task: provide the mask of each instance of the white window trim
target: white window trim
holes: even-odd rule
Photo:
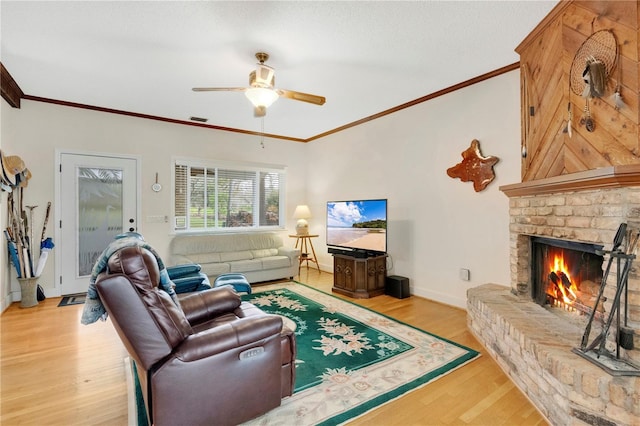
[[[250,232],[281,231],[286,229],[285,225],[286,215],[285,213],[286,203],[285,197],[286,193],[286,181],[287,169],[285,165],[266,164],[250,162],[244,162],[224,160],[203,160],[202,158],[178,157],[172,157],[171,166],[171,208],[172,212],[171,219],[171,234],[204,234]],[[278,173],[281,179],[280,188],[279,225],[275,226],[258,226],[225,228],[193,229],[175,229],[175,222],[176,218],[175,211],[175,205],[176,201],[175,194],[175,169],[176,165],[185,165],[194,167],[228,169],[242,171],[273,173]],[[256,191],[254,203],[258,202],[259,191]]]

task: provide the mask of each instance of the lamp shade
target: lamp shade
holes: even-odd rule
[[[309,207],[306,205],[298,205],[294,211],[293,218],[298,220],[296,224],[296,235],[308,235],[309,231],[308,223],[306,219],[311,217],[311,213]]]
[[[306,205],[298,205],[295,210],[293,216],[293,218],[298,219],[304,219],[311,218],[311,213],[309,207]]]
[[[251,102],[255,107],[269,107],[278,99],[279,95],[274,90],[266,88],[256,87],[251,87],[245,91],[245,95]]]

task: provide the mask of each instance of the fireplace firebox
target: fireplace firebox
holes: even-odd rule
[[[548,305],[566,310],[588,315],[594,309],[598,312],[603,313],[602,301],[595,307],[603,276],[603,246],[599,245],[540,237],[531,237],[531,249],[532,259],[531,266],[532,298],[535,302],[543,306]]]

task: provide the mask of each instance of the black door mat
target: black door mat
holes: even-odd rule
[[[83,304],[85,303],[86,295],[86,293],[77,293],[79,294],[66,295],[68,296],[63,296],[62,300],[59,302],[58,307],[74,305]]]

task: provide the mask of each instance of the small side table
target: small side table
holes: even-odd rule
[[[308,263],[310,261],[315,264],[319,272],[321,272],[319,266],[314,248],[311,239],[320,236],[316,234],[316,235],[306,234],[308,235],[288,235],[292,238],[296,238],[295,248],[297,249],[300,243],[301,254],[299,260],[299,275],[300,273],[300,269],[303,262],[306,262],[306,267],[309,268]],[[311,253],[308,252],[310,246]]]

